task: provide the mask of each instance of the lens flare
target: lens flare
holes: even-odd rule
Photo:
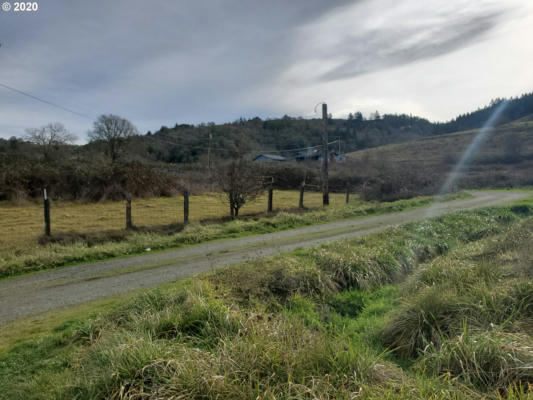
[[[448,175],[447,179],[439,191],[439,195],[443,195],[449,193],[452,189],[459,176],[461,171],[465,170],[465,169],[471,161],[474,155],[492,130],[495,124],[507,107],[509,103],[508,99],[500,102],[490,117],[471,142],[461,156],[461,158]],[[435,209],[439,205],[434,205],[429,207],[426,214],[429,218],[434,213]]]
[[[500,103],[491,116],[474,138],[462,155],[460,160],[449,174],[447,179],[441,189],[440,194],[448,193],[452,188],[458,176],[460,171],[464,169],[472,159],[472,157],[484,141],[489,133],[491,132],[494,125],[505,109],[508,105],[510,103],[506,100]]]

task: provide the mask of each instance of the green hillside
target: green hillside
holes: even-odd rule
[[[298,149],[319,145],[323,125],[321,119],[307,119],[285,116],[279,119],[262,120],[257,117],[250,119],[240,119],[232,123],[217,125],[212,123],[196,125],[178,124],[171,128],[162,126],[158,131],[139,138],[134,148],[137,154],[148,159],[172,163],[189,163],[201,160],[205,157],[210,146],[213,156],[221,158],[231,158],[244,153],[272,152],[293,159]],[[494,123],[498,125],[506,124],[522,119],[527,122],[533,114],[533,94],[525,94],[519,97],[508,99],[495,99],[487,106],[463,115],[445,123],[434,123],[418,116],[386,114],[382,116],[377,112],[366,120],[360,112],[350,113],[347,119],[329,119],[329,137],[333,148],[347,152],[455,132],[481,128],[503,104],[503,109]]]

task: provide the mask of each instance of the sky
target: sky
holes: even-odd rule
[[[487,104],[494,98],[515,96],[533,90],[533,2],[529,0],[198,0],[61,0],[37,0],[39,10],[30,12],[0,11],[0,137],[23,136],[26,129],[57,121],[62,123],[83,142],[98,115],[112,113],[127,118],[143,132],[178,123],[229,122],[241,118],[275,118],[286,115],[316,118],[315,105],[325,101],[334,117],[346,117],[349,112],[407,113],[442,122]],[[62,107],[58,108],[8,89],[2,84]]]

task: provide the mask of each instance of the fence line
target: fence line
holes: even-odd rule
[[[118,231],[125,228],[169,226],[183,224],[184,222],[218,220],[229,217],[228,204],[222,193],[214,193],[192,196],[188,193],[183,196],[145,199],[139,198],[123,201],[88,203],[63,201],[47,198],[48,208],[43,227],[43,203],[35,203],[18,206],[6,203],[0,203],[0,251],[8,250],[19,244],[23,246],[34,242],[51,228],[51,236],[73,232],[79,234],[90,234],[109,231]],[[302,185],[296,190],[291,191],[272,189],[255,200],[244,205],[240,213],[241,217],[265,214],[285,210],[296,210],[306,208],[321,208],[321,193],[312,191],[313,185]],[[345,202],[344,193],[332,193],[332,203],[330,207],[342,207]]]

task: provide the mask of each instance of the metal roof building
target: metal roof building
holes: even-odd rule
[[[288,161],[288,159],[284,157],[276,155],[264,154],[260,154],[254,158],[252,162],[283,162]]]

